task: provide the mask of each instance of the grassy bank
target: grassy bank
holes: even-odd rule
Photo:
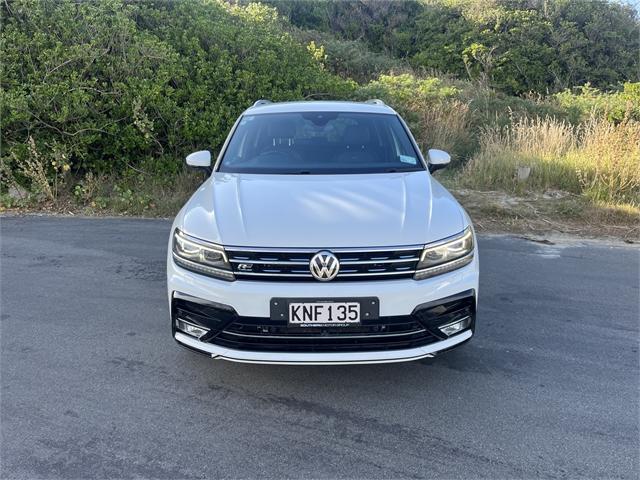
[[[634,102],[618,94],[564,94],[561,103],[556,96],[525,99],[508,97],[485,87],[448,79],[401,74],[381,76],[359,87],[351,98],[358,100],[379,96],[393,106],[408,120],[423,150],[440,147],[453,153],[453,162],[450,168],[437,174],[438,178],[451,189],[482,229],[493,231],[541,232],[550,230],[587,235],[610,235],[630,239],[640,239],[640,127]],[[74,169],[64,152],[42,152],[34,142],[28,142],[29,154],[16,160],[13,171],[5,171],[6,186],[0,194],[0,209],[16,209],[115,215],[172,216],[203,180],[202,174],[185,170],[181,156],[172,159],[170,169],[153,161],[139,162],[118,172],[104,173]],[[15,171],[26,181],[28,188],[16,181]]]

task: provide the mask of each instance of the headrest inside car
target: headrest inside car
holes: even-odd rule
[[[296,137],[296,127],[295,123],[289,120],[283,119],[277,119],[269,126],[270,130],[270,136],[275,139],[290,139]]]
[[[345,131],[345,136],[346,142],[348,146],[353,146],[361,148],[370,141],[370,132],[368,127],[361,125],[352,125],[347,127]]]

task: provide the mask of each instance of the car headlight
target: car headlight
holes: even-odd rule
[[[472,261],[474,249],[474,241],[471,227],[468,227],[459,235],[447,240],[430,245],[426,245],[421,255],[414,278],[418,280],[427,278],[454,270],[463,267]]]
[[[172,250],[175,263],[184,268],[194,272],[229,281],[236,280],[223,247],[194,238],[185,234],[178,229],[175,229],[173,239],[173,246]]]

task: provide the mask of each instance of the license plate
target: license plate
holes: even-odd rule
[[[360,322],[360,302],[305,302],[303,303],[291,302],[288,309],[289,315],[289,324],[296,325],[339,325],[356,324]]]
[[[270,299],[270,320],[276,322],[286,322],[290,325],[299,327],[328,325],[339,326],[345,326],[379,319],[379,299],[375,297],[343,297],[325,298],[309,297],[299,298],[275,297]]]

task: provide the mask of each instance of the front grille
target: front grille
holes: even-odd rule
[[[310,258],[322,249],[293,249],[289,250],[267,249],[244,249],[227,247],[226,250],[235,275],[240,279],[247,280],[276,281],[316,281],[309,271]],[[328,249],[339,258],[340,270],[337,276],[333,281],[351,281],[381,279],[387,280],[392,279],[411,278],[415,272],[422,246],[412,246],[389,249]]]

